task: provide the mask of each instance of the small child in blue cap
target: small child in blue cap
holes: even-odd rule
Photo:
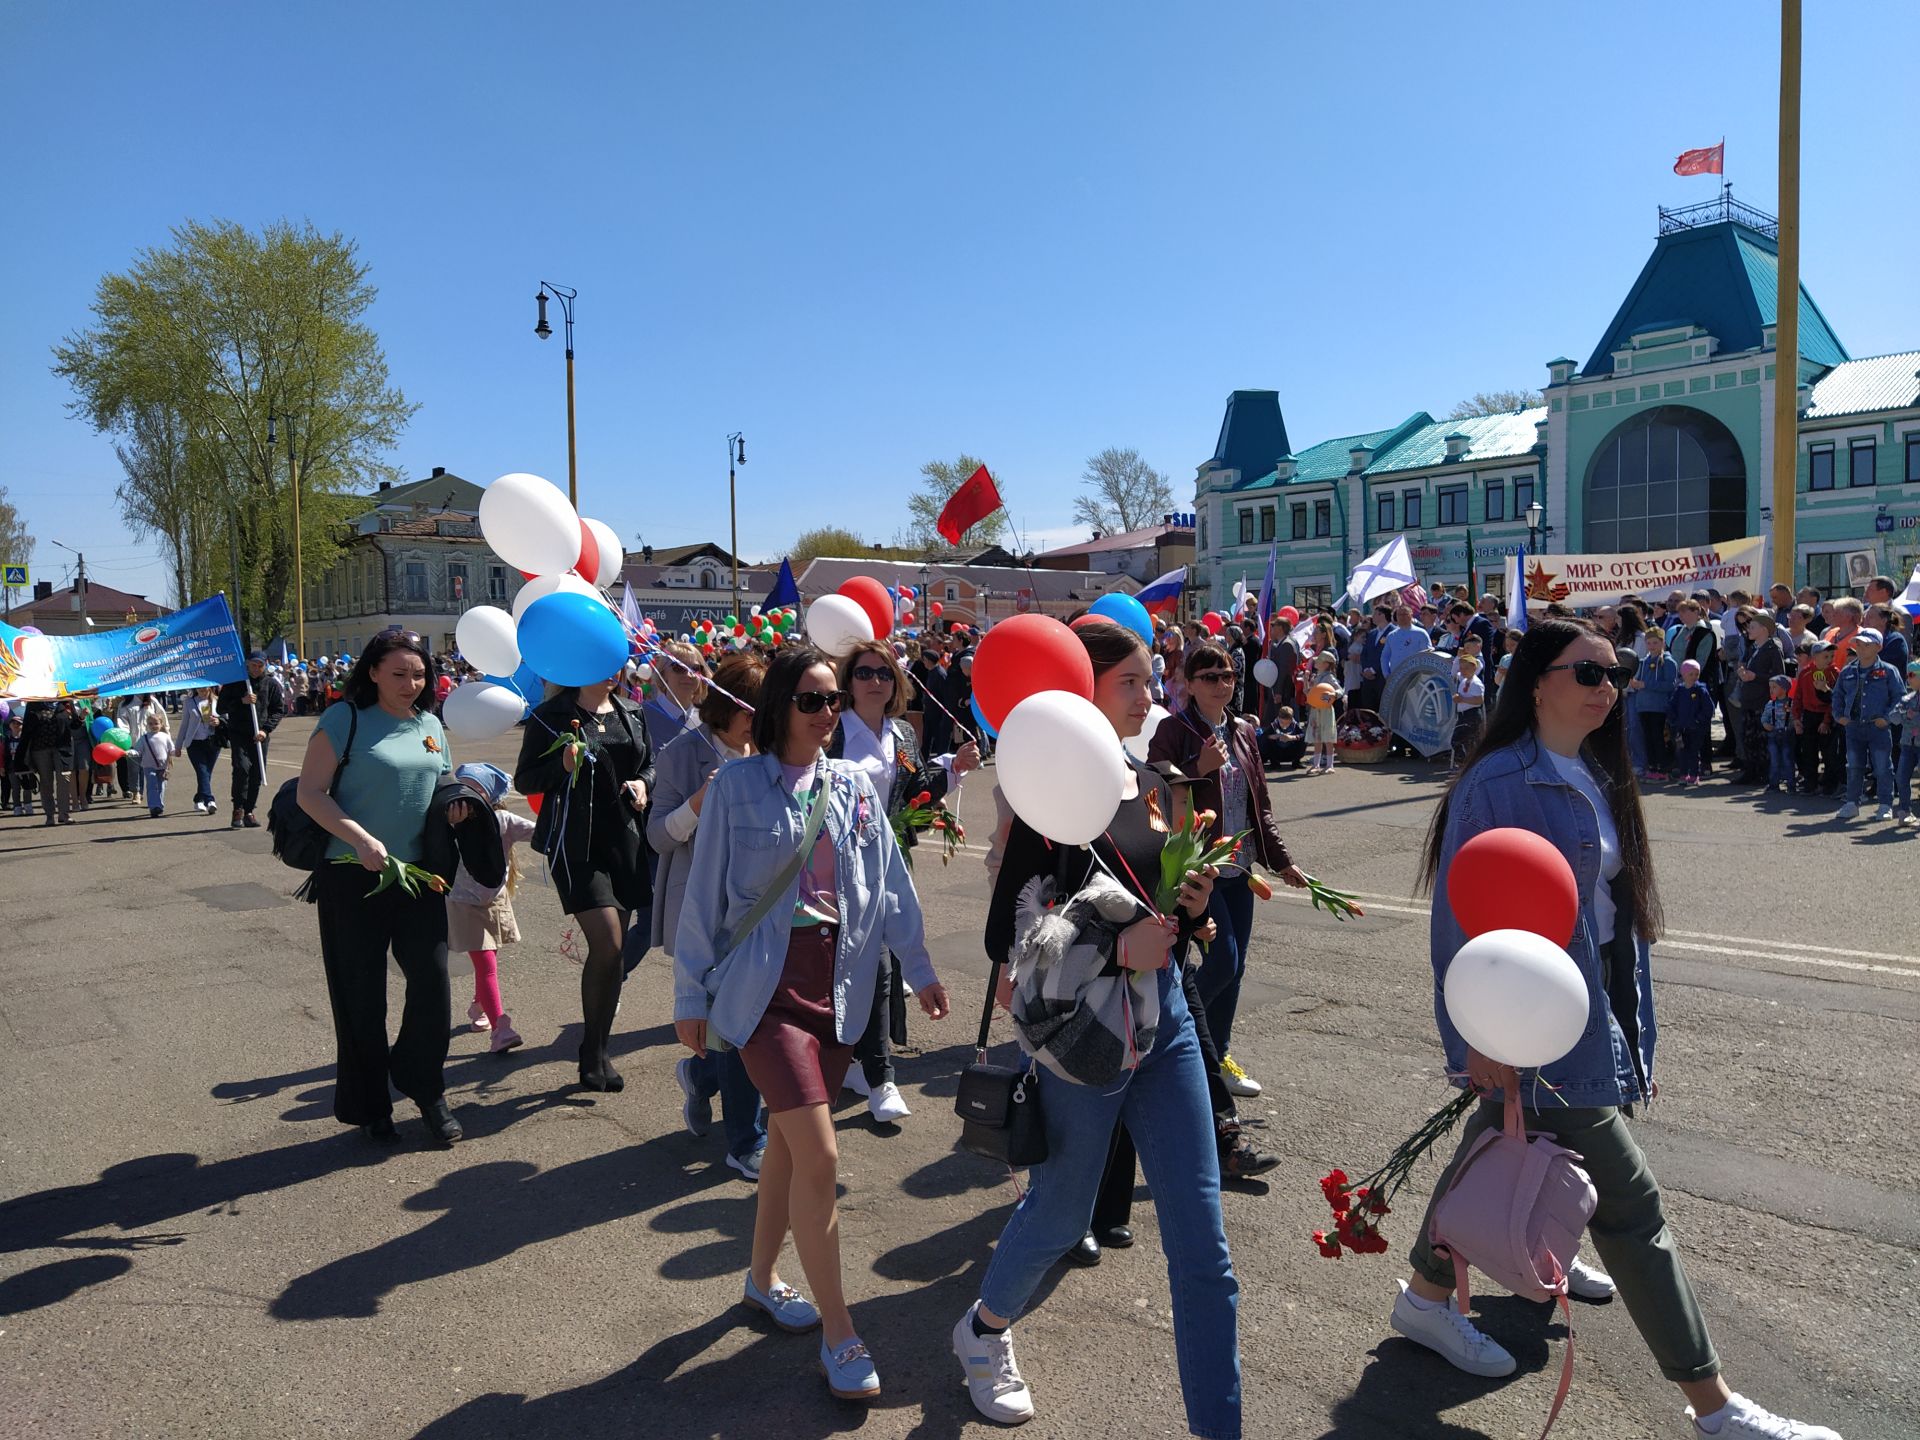
[[[495,812],[507,865],[507,879],[502,887],[484,887],[460,864],[447,897],[449,951],[466,951],[474,967],[475,991],[468,1015],[475,1031],[491,1031],[490,1053],[501,1054],[524,1043],[503,1008],[497,975],[497,951],[501,946],[517,942],[519,934],[510,898],[518,880],[512,849],[517,842],[531,838],[535,822],[504,808],[511,781],[501,767],[488,763],[468,763],[456,768],[455,775]]]

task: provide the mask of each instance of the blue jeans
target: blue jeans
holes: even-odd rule
[[[186,753],[195,775],[195,788],[194,803],[216,804],[214,788],[214,764],[219,748],[209,740],[197,740],[186,746]]]
[[[1881,805],[1890,805],[1892,800],[1891,734],[1889,730],[1878,727],[1869,720],[1857,720],[1844,728],[1847,759],[1846,803],[1858,805],[1862,796],[1870,763]]]
[[[1912,778],[1920,761],[1920,747],[1904,743],[1899,749],[1896,770],[1896,779],[1893,803],[1900,814],[1912,813]]]
[[[1240,1440],[1241,1389],[1237,1334],[1237,1281],[1233,1273],[1220,1207],[1219,1162],[1200,1049],[1183,990],[1172,968],[1159,972],[1160,1021],[1153,1047],[1137,1068],[1106,1089],[1073,1084],[1042,1068],[1038,1073],[1049,1158],[1030,1172],[1030,1188],[1005,1225],[979,1294],[986,1307],[1010,1321],[1019,1317],[1044,1273],[1087,1232],[1116,1120],[1127,1125],[1156,1204],[1170,1285],[1180,1380],[1191,1434],[1211,1440]]]
[[[1198,990],[1205,1006],[1207,1027],[1222,1057],[1229,1052],[1231,1031],[1245,969],[1255,903],[1250,881],[1244,873],[1217,878],[1207,914],[1216,922],[1218,934],[1213,944],[1204,949],[1197,975]]]
[[[1794,781],[1794,737],[1791,730],[1782,729],[1767,734],[1766,739],[1768,759],[1768,784],[1791,787]]]
[[[760,1094],[749,1077],[736,1049],[709,1049],[705,1057],[691,1057],[688,1061],[696,1093],[703,1097],[720,1096],[727,1152],[736,1159],[745,1159],[764,1146],[767,1139]]]
[[[162,809],[164,805],[165,779],[161,771],[145,768],[142,772],[144,782],[145,802],[150,811]]]

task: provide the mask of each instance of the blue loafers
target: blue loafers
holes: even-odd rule
[[[755,1285],[750,1271],[744,1281],[743,1302],[766,1313],[778,1327],[791,1332],[804,1332],[819,1326],[821,1318],[818,1309],[795,1288],[782,1282],[775,1282],[766,1293]]]

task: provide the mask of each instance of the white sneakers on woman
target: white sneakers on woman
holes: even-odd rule
[[[1035,1413],[1029,1389],[1017,1369],[1010,1330],[984,1336],[975,1333],[973,1322],[978,1302],[955,1325],[952,1335],[953,1350],[964,1369],[970,1397],[977,1411],[988,1420],[1004,1425],[1022,1424],[1033,1418]]]
[[[1391,1316],[1392,1328],[1416,1343],[1435,1351],[1461,1371],[1479,1376],[1496,1378],[1513,1375],[1518,1365],[1511,1353],[1485,1334],[1456,1309],[1452,1298],[1432,1303],[1421,1300],[1402,1282]]]
[[[1696,1437],[1717,1436],[1724,1440],[1843,1440],[1839,1433],[1827,1427],[1810,1425],[1773,1414],[1735,1392],[1725,1407],[1706,1418],[1717,1426],[1709,1431],[1696,1417],[1690,1406],[1686,1412],[1686,1426],[1688,1433]]]
[[[910,1116],[911,1112],[895,1083],[888,1081],[872,1089],[868,1099],[869,1112],[875,1120],[886,1123],[895,1123]]]

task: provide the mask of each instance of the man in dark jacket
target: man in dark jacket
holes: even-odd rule
[[[256,650],[248,657],[248,679],[222,685],[215,704],[231,754],[233,813],[229,828],[259,828],[255,813],[262,782],[269,737],[288,710],[285,692],[279,681],[266,672],[266,654]]]
[[[65,825],[71,821],[74,770],[87,754],[87,730],[69,699],[51,703],[41,702],[29,705],[22,736],[22,748],[36,774],[47,826],[57,824]]]

